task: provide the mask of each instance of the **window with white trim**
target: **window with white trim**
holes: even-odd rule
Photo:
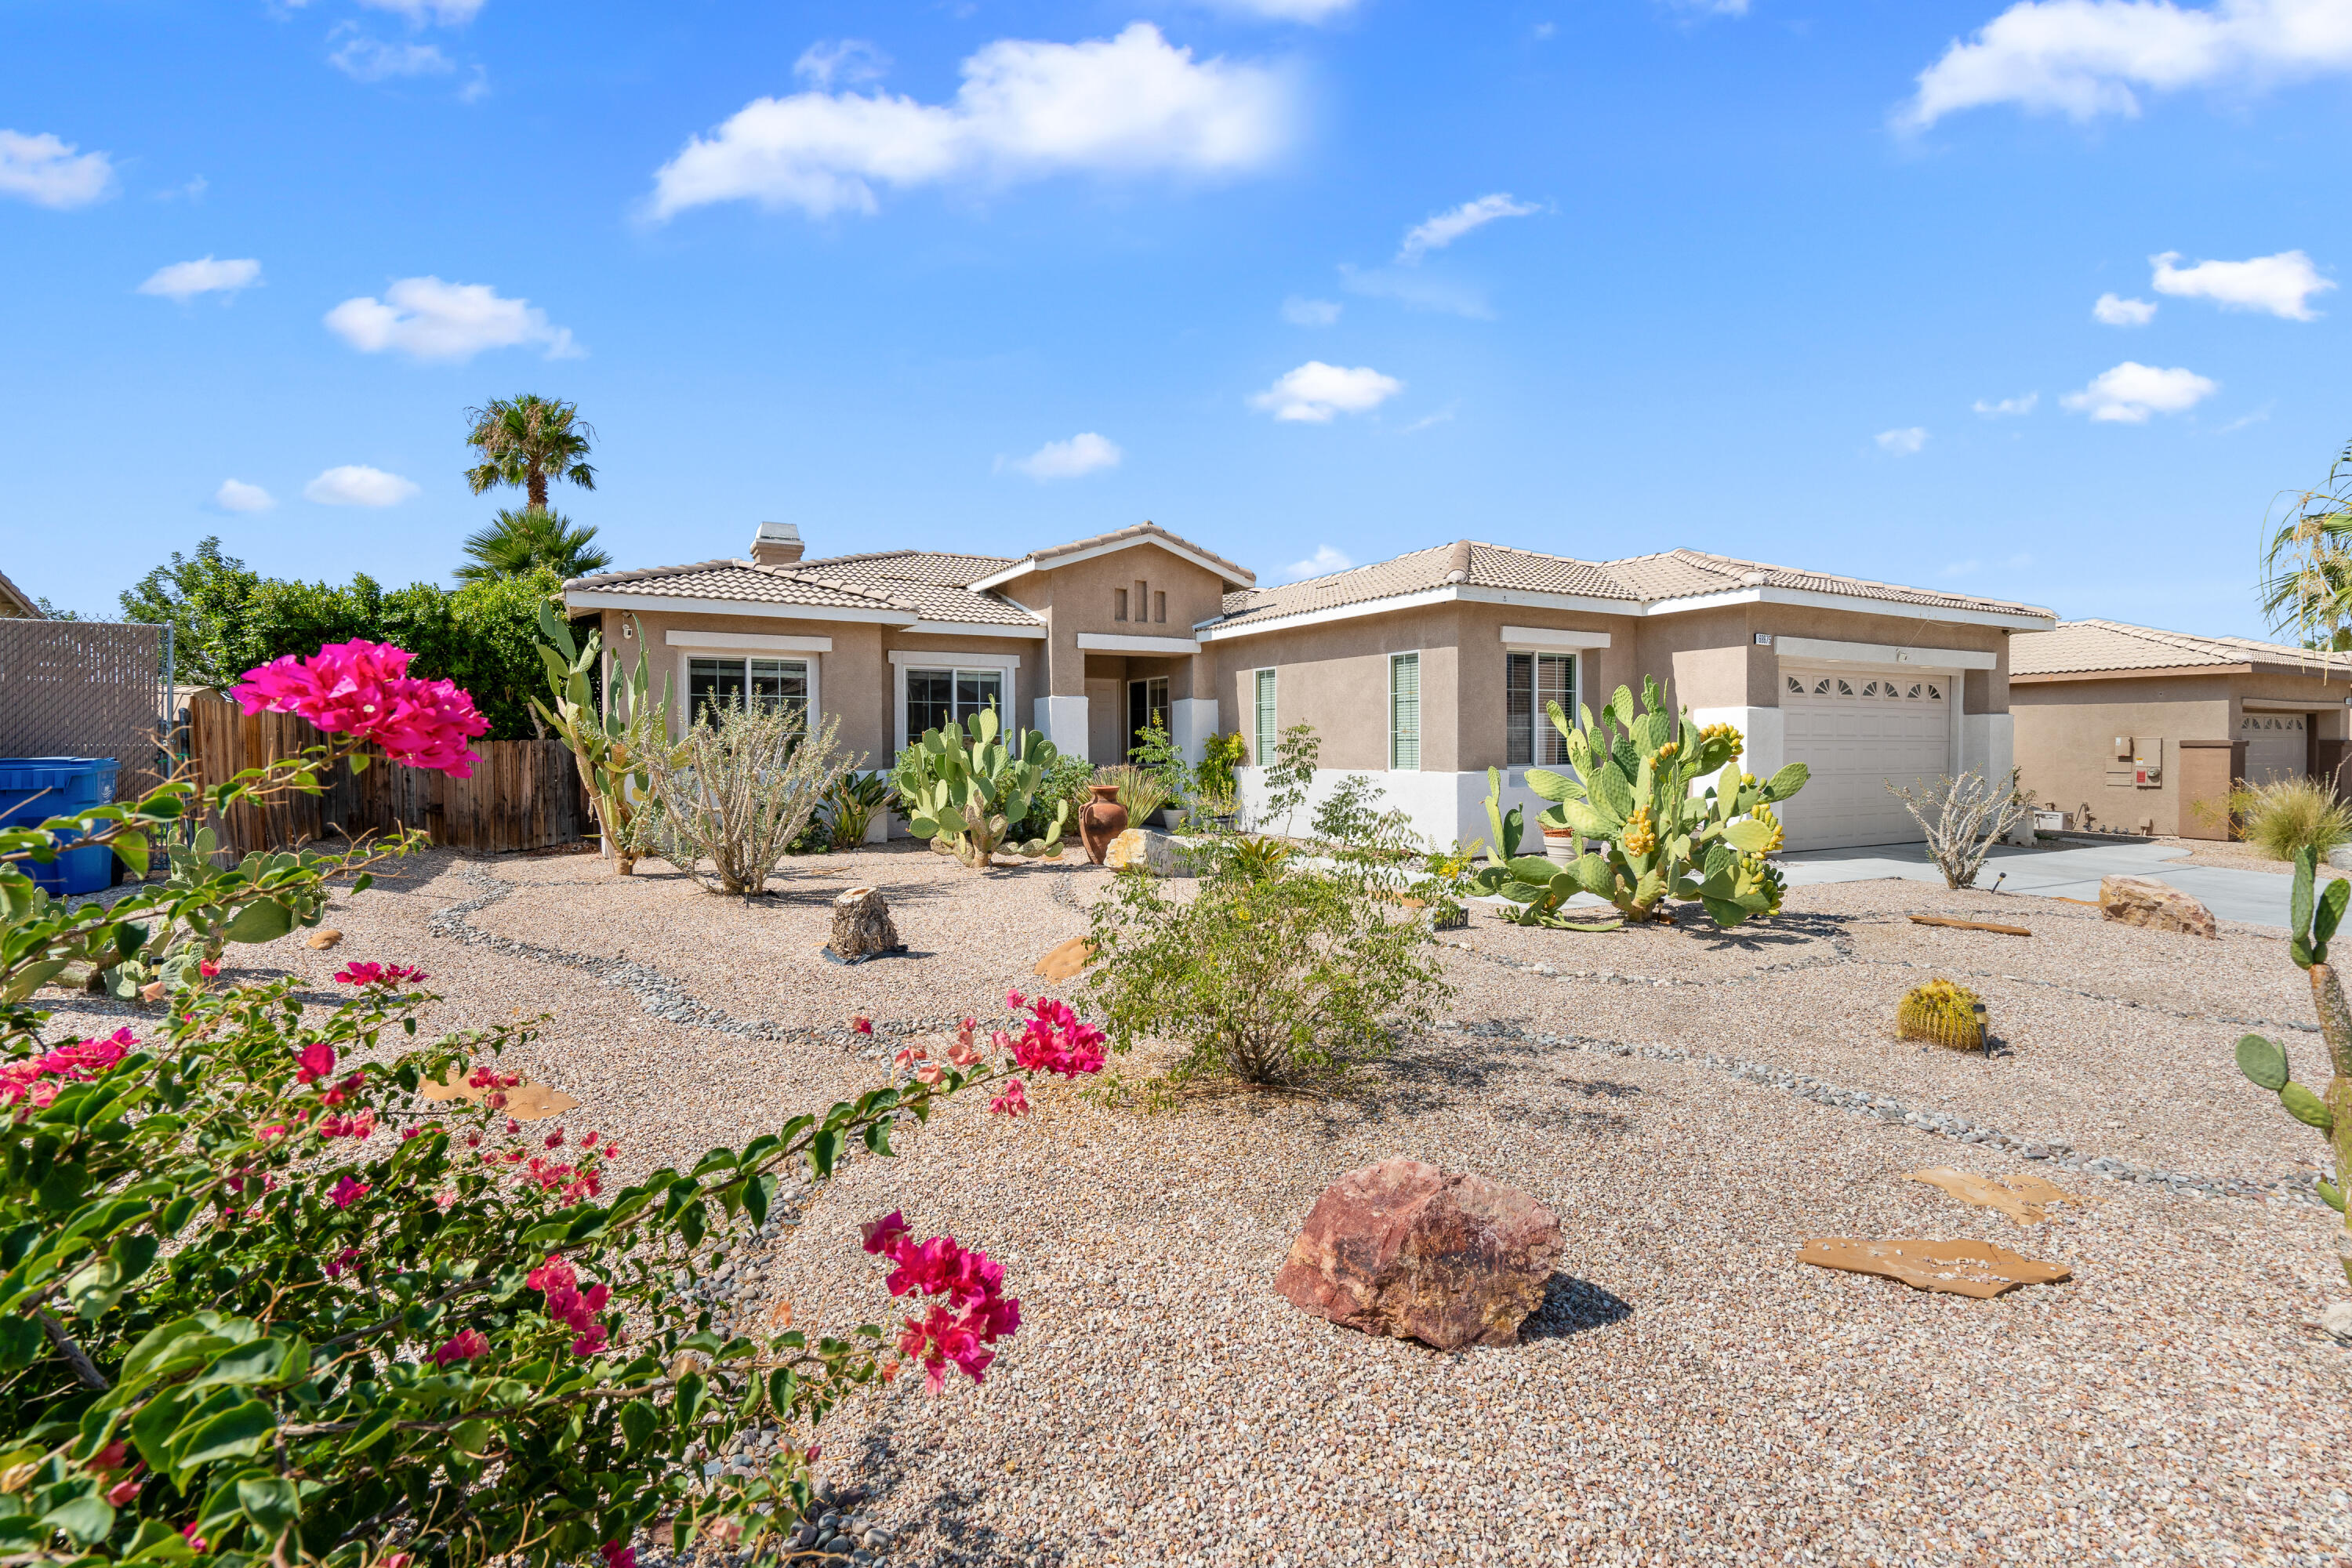
[[[1556,701],[1569,716],[1576,713],[1576,658],[1572,655],[1507,652],[1506,689],[1507,765],[1566,766],[1568,762],[1565,739],[1549,719],[1549,706]]]
[[[906,696],[906,735],[910,742],[930,730],[943,728],[951,721],[962,722],[987,708],[995,708],[1003,714],[1005,671],[998,668],[908,667],[904,670]]]
[[[1271,765],[1276,756],[1278,734],[1276,704],[1277,673],[1274,668],[1255,670],[1253,730],[1254,750],[1251,761],[1261,767]]]
[[[688,660],[689,712],[698,721],[719,705],[742,707],[747,701],[762,708],[793,710],[805,719],[810,700],[810,666],[806,659],[698,657]]]
[[[1395,770],[1417,771],[1421,764],[1421,721],[1418,652],[1390,656],[1390,767]]]

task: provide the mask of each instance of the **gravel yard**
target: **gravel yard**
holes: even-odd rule
[[[2231,1044],[2254,1023],[2283,1038],[2305,1078],[2322,1072],[2309,996],[2277,936],[2231,926],[2218,943],[2114,926],[2070,903],[1881,881],[1792,889],[1782,921],[1738,931],[1525,932],[1483,914],[1442,938],[1459,994],[1446,1028],[1409,1043],[1344,1097],[1205,1096],[1163,1115],[1106,1108],[1055,1083],[1019,1123],[964,1103],[898,1139],[901,1159],[856,1159],[727,1289],[745,1320],[790,1300],[797,1327],[847,1327],[888,1306],[856,1226],[900,1207],[920,1235],[950,1231],[1003,1261],[1024,1322],[982,1388],[878,1387],[827,1425],[825,1469],[902,1535],[889,1561],[922,1564],[2352,1562],[2352,1354],[2315,1326],[2323,1306],[2349,1293],[2331,1257],[2332,1214],[2302,1196],[2323,1145],[2235,1073]],[[567,1124],[619,1137],[624,1176],[691,1158],[877,1080],[887,1051],[845,1026],[863,1012],[887,1034],[971,1012],[992,1017],[1045,950],[1079,931],[1104,876],[1077,857],[981,877],[920,848],[800,859],[775,896],[750,902],[707,895],[657,862],[622,880],[590,856],[469,860],[433,852],[328,917],[348,938],[331,953],[287,942],[234,956],[320,980],[352,956],[420,964],[433,973],[438,1029],[551,1013],[544,1036],[508,1059],[584,1101]],[[1518,1348],[1444,1353],[1338,1329],[1280,1300],[1268,1283],[1301,1219],[1334,1175],[1398,1152],[1526,1187],[1563,1218],[1562,1269]],[[1981,1237],[2072,1268],[2074,1280],[1980,1302],[1794,1263],[1814,1236]],[[1891,1038],[1901,990],[1940,973],[1984,994],[2000,1048],[1989,1061]],[[1901,1176],[1943,1163],[1991,1175],[2030,1170],[2096,1200],[2026,1228]],[[915,956],[842,969],[818,957],[835,892],[881,887]],[[2030,939],[1917,926],[1912,911],[2028,925]]]

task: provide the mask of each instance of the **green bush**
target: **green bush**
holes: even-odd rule
[[[1139,868],[1122,872],[1093,910],[1091,999],[1103,1012],[1115,1047],[1123,1051],[1145,1037],[1169,1040],[1183,1049],[1165,1083],[1223,1078],[1260,1085],[1299,1086],[1344,1076],[1357,1064],[1385,1052],[1400,1030],[1426,1025],[1452,989],[1443,978],[1427,918],[1403,903],[1396,873],[1380,857],[1349,853],[1317,868],[1294,868],[1281,845],[1246,837],[1199,858],[1197,892],[1187,900],[1171,899],[1164,883]]]
[[[2303,777],[2255,785],[2241,782],[2229,795],[2229,809],[2241,824],[2240,836],[2267,858],[2288,862],[2307,847],[2322,858],[2332,849],[2352,841],[2352,810],[2327,785],[2315,779]]]
[[[1247,761],[1246,746],[1242,735],[1238,731],[1213,734],[1204,740],[1202,759],[1195,773],[1200,808],[1213,815],[1231,816],[1236,809],[1238,786],[1235,768]]]
[[[1095,773],[1094,783],[1115,785],[1118,803],[1127,810],[1130,826],[1142,826],[1150,816],[1171,802],[1171,795],[1160,775],[1140,766],[1129,763],[1105,767]]]

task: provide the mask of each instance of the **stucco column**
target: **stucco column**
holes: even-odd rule
[[[1076,632],[1056,626],[1046,639],[1042,652],[1045,662],[1045,695],[1035,699],[1034,726],[1064,754],[1091,761],[1088,705],[1085,691],[1086,654],[1076,647]]]

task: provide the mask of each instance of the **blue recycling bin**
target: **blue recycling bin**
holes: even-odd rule
[[[38,757],[0,757],[0,826],[34,826],[52,816],[68,815],[79,808],[108,804],[112,800],[120,764],[114,758]],[[104,891],[112,881],[112,850],[101,846],[61,850],[51,863],[16,862],[19,868],[55,897]]]

